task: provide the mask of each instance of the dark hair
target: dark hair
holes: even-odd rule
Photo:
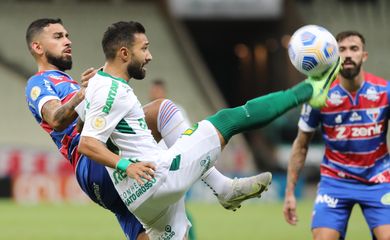
[[[165,84],[164,80],[160,79],[156,79],[152,81],[152,85],[155,85],[165,88]]]
[[[44,28],[51,24],[59,24],[63,25],[62,20],[59,18],[54,19],[46,18],[41,18],[43,19],[38,19],[32,22],[28,27],[26,33],[26,40],[29,50],[31,50],[31,48],[30,44],[35,36],[40,33],[43,29]]]
[[[356,31],[345,31],[338,33],[336,37],[337,42],[339,42],[343,40],[348,37],[352,36],[356,36],[360,38],[362,43],[363,43],[363,47],[365,47],[365,40],[364,36],[360,33]]]
[[[103,37],[102,42],[103,51],[107,60],[114,58],[118,49],[123,46],[130,47],[134,40],[134,35],[138,33],[145,33],[145,29],[141,23],[133,21],[126,22],[122,21],[115,23],[108,27],[108,28],[105,32]]]

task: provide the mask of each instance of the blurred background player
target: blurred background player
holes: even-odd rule
[[[151,81],[151,84],[149,90],[149,100],[152,101],[161,98],[166,98],[167,96],[167,91],[165,81],[162,79],[158,78]]]
[[[380,77],[364,71],[362,66],[368,57],[364,37],[359,32],[351,31],[339,32],[336,38],[338,42],[340,55],[344,61],[337,79],[332,86],[328,95],[327,106],[318,111],[304,104],[299,124],[298,134],[294,142],[288,167],[288,178],[283,212],[286,220],[289,224],[296,225],[298,220],[296,210],[296,200],[294,192],[300,171],[304,165],[310,141],[317,126],[320,124],[326,146],[325,153],[320,168],[321,178],[314,206],[312,222],[312,233],[314,239],[336,240],[345,238],[348,222],[352,209],[355,204],[359,205],[373,235],[373,239],[384,240],[390,239],[390,159],[386,142],[386,137],[389,117],[390,91],[390,86],[389,82]]]

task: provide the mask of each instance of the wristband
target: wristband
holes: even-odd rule
[[[117,163],[116,165],[116,169],[124,171],[127,171],[125,170],[129,167],[128,166],[132,164],[129,160],[130,159],[125,158],[121,158]]]

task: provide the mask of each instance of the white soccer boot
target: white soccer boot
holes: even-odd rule
[[[255,176],[243,178],[236,178],[232,180],[232,185],[231,192],[223,196],[219,195],[217,197],[221,205],[226,209],[235,211],[241,207],[241,203],[246,200],[257,197],[260,198],[262,193],[268,190],[269,185],[271,184],[272,178],[272,174],[269,172],[265,172]]]

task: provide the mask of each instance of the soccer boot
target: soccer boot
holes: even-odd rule
[[[327,96],[331,85],[336,78],[339,71],[341,67],[341,61],[339,57],[337,61],[337,62],[330,67],[322,76],[318,77],[310,77],[305,81],[310,84],[311,84],[313,88],[313,92],[312,97],[309,101],[308,103],[314,108],[321,108],[325,106],[326,104]]]
[[[236,211],[236,209],[240,208],[243,201],[256,197],[261,197],[261,194],[265,191],[267,191],[272,179],[272,174],[269,172],[265,172],[258,175],[250,177],[242,178],[236,178],[232,180],[232,185],[231,192],[223,196],[220,195],[217,197],[221,205],[226,209]]]

